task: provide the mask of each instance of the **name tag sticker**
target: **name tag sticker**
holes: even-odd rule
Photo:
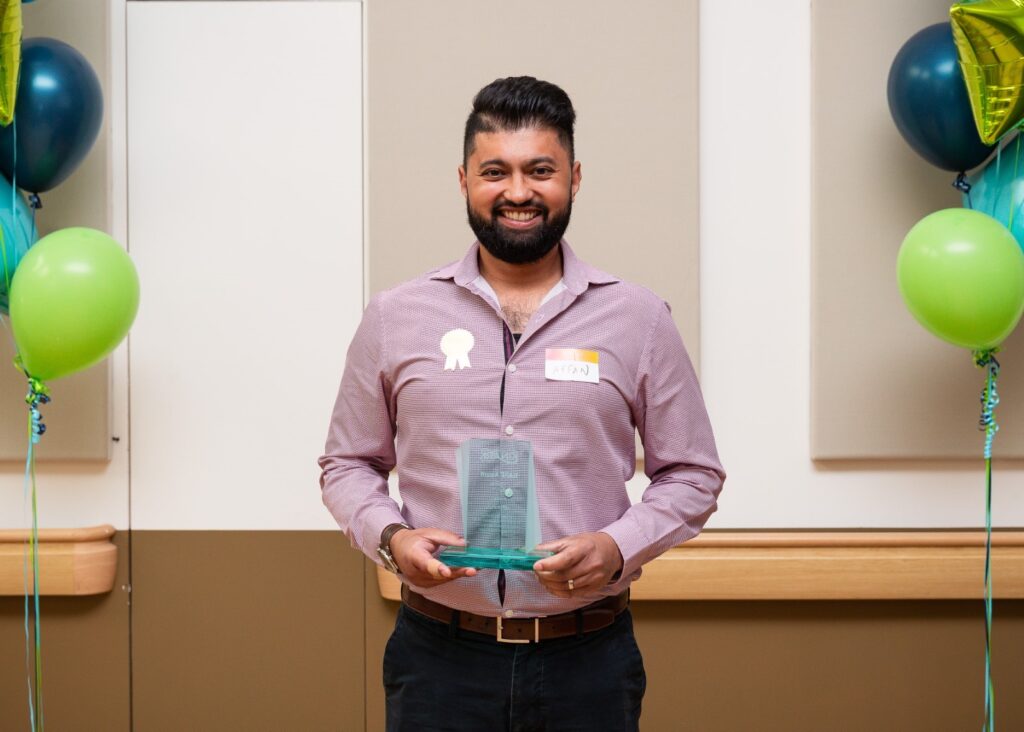
[[[548,380],[599,383],[599,355],[597,351],[577,349],[546,349],[545,358],[545,376]]]

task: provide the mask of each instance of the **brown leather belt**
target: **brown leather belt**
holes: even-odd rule
[[[449,625],[453,624],[453,616],[457,613],[457,622],[460,629],[491,636],[499,642],[512,643],[527,643],[591,632],[610,626],[618,615],[629,606],[629,590],[616,596],[603,599],[574,611],[551,616],[530,618],[511,618],[482,616],[464,611],[456,611],[444,605],[434,602],[411,590],[402,584],[402,599],[407,607],[425,616]]]

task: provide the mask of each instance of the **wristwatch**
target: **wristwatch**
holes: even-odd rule
[[[390,542],[395,533],[403,529],[410,529],[413,528],[404,523],[392,523],[385,527],[381,534],[380,544],[377,549],[377,553],[382,561],[385,568],[392,573],[398,574],[400,570],[390,550]]]

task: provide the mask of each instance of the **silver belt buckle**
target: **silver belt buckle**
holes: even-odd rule
[[[534,625],[534,639],[508,639],[503,637],[503,623],[502,616],[496,616],[496,639],[498,642],[515,644],[527,644],[533,642],[539,642],[539,623],[541,616],[533,617]]]

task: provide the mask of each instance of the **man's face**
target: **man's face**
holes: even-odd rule
[[[545,128],[530,127],[518,130],[476,134],[474,150],[464,165],[459,168],[460,185],[467,202],[467,212],[470,225],[482,245],[496,258],[512,264],[530,263],[539,260],[559,242],[569,222],[572,203],[581,181],[580,164],[570,162],[568,152],[559,141],[557,131]]]

